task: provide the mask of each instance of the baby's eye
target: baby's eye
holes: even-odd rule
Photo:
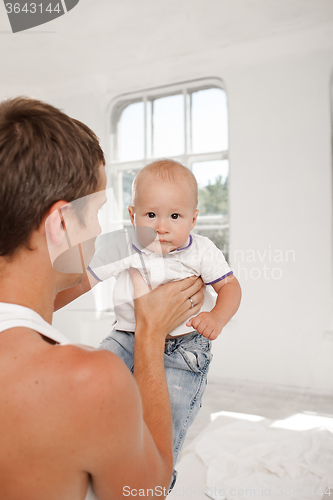
[[[171,215],[171,218],[174,220],[178,219],[180,216],[179,214],[175,213]]]
[[[155,213],[151,212],[149,212],[146,214],[148,218],[154,218],[155,217]]]

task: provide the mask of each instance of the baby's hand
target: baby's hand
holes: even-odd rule
[[[195,328],[199,333],[203,335],[203,336],[212,340],[216,339],[221,332],[224,326],[222,320],[216,312],[212,311],[210,312],[203,312],[192,318],[186,323],[186,326]]]

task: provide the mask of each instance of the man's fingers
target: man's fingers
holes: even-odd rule
[[[202,305],[204,298],[204,288],[203,286],[200,290],[192,295],[191,295],[190,299],[191,298],[194,305],[198,304],[199,303]]]
[[[190,302],[193,307],[199,306],[196,310],[192,310],[192,315],[199,311],[204,301],[205,293],[205,287],[202,282],[201,278],[198,278],[193,285],[192,285],[188,288],[182,291],[185,303]],[[191,299],[190,301],[188,300]]]
[[[138,298],[148,293],[149,292],[149,288],[147,284],[145,282],[142,276],[138,270],[133,268],[129,268],[128,271],[132,281],[134,289],[134,298]]]
[[[199,313],[204,297],[204,287],[201,279],[195,276],[156,287],[148,296],[149,288],[142,276],[136,269],[128,269],[132,282],[133,282],[135,303],[135,312],[137,320],[138,316],[146,318],[154,312],[157,321],[162,325],[162,329],[165,333],[169,333],[178,325]],[[145,295],[145,299],[136,300]],[[187,300],[191,297],[191,301]]]
[[[182,306],[183,311],[180,317],[181,318],[181,322],[185,322],[190,316],[191,318],[191,325],[193,328],[197,328],[193,325],[192,320],[192,316],[195,316],[200,310],[202,306],[202,302],[195,304],[192,309],[192,307],[188,307],[187,303],[188,301],[188,300],[183,303],[183,308]]]
[[[183,289],[183,293],[187,299],[191,296],[192,300],[195,295],[199,302],[204,296],[205,285],[203,283],[201,278],[196,276],[194,280],[190,277],[185,280],[182,281],[192,280],[187,282],[189,286],[187,286]]]
[[[189,277],[188,277],[178,281],[180,289],[181,290],[183,291],[192,289],[193,293],[192,294],[199,290],[203,284],[201,279],[197,276],[191,276]]]

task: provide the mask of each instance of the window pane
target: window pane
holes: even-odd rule
[[[141,102],[131,104],[125,108],[118,123],[118,161],[126,161],[139,160],[144,158],[144,103]]]
[[[198,222],[197,223],[193,231],[194,233],[199,234],[208,238],[223,252],[225,258],[229,263],[229,226],[224,228],[216,229],[209,229],[209,225]]]
[[[211,239],[223,252],[227,259],[228,251],[228,232],[229,228],[228,213],[228,180],[229,164],[228,160],[215,161],[195,162],[192,166],[192,170],[198,181],[199,215],[195,229],[196,232]]]
[[[131,205],[132,199],[132,184],[134,177],[138,171],[139,170],[130,170],[126,171],[122,171],[122,215],[123,219],[127,219],[128,220],[130,219],[128,211],[128,206]]]
[[[218,160],[216,161],[209,161],[193,163],[192,170],[198,182],[199,200],[199,205],[200,215],[215,215],[219,214],[228,215],[228,184],[229,160]]]
[[[153,100],[153,153],[154,157],[176,156],[184,153],[184,99],[182,94],[171,96]]]
[[[147,100],[146,107],[146,114],[147,126],[146,130],[147,130],[146,144],[147,150],[146,154],[147,158],[151,158],[152,156],[152,101]]]
[[[228,149],[228,118],[226,94],[222,89],[212,88],[191,93],[192,99],[192,153],[212,152]]]

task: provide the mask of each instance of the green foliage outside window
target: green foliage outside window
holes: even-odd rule
[[[228,177],[223,181],[222,176],[218,176],[214,184],[213,185],[210,181],[206,187],[199,188],[198,193],[200,216],[206,216],[221,215],[223,219],[223,223],[228,224]],[[221,229],[211,228],[213,229],[205,228],[201,228],[199,223],[197,227],[197,232],[211,239],[217,247],[221,249],[228,261],[228,253],[229,230],[228,228]]]

